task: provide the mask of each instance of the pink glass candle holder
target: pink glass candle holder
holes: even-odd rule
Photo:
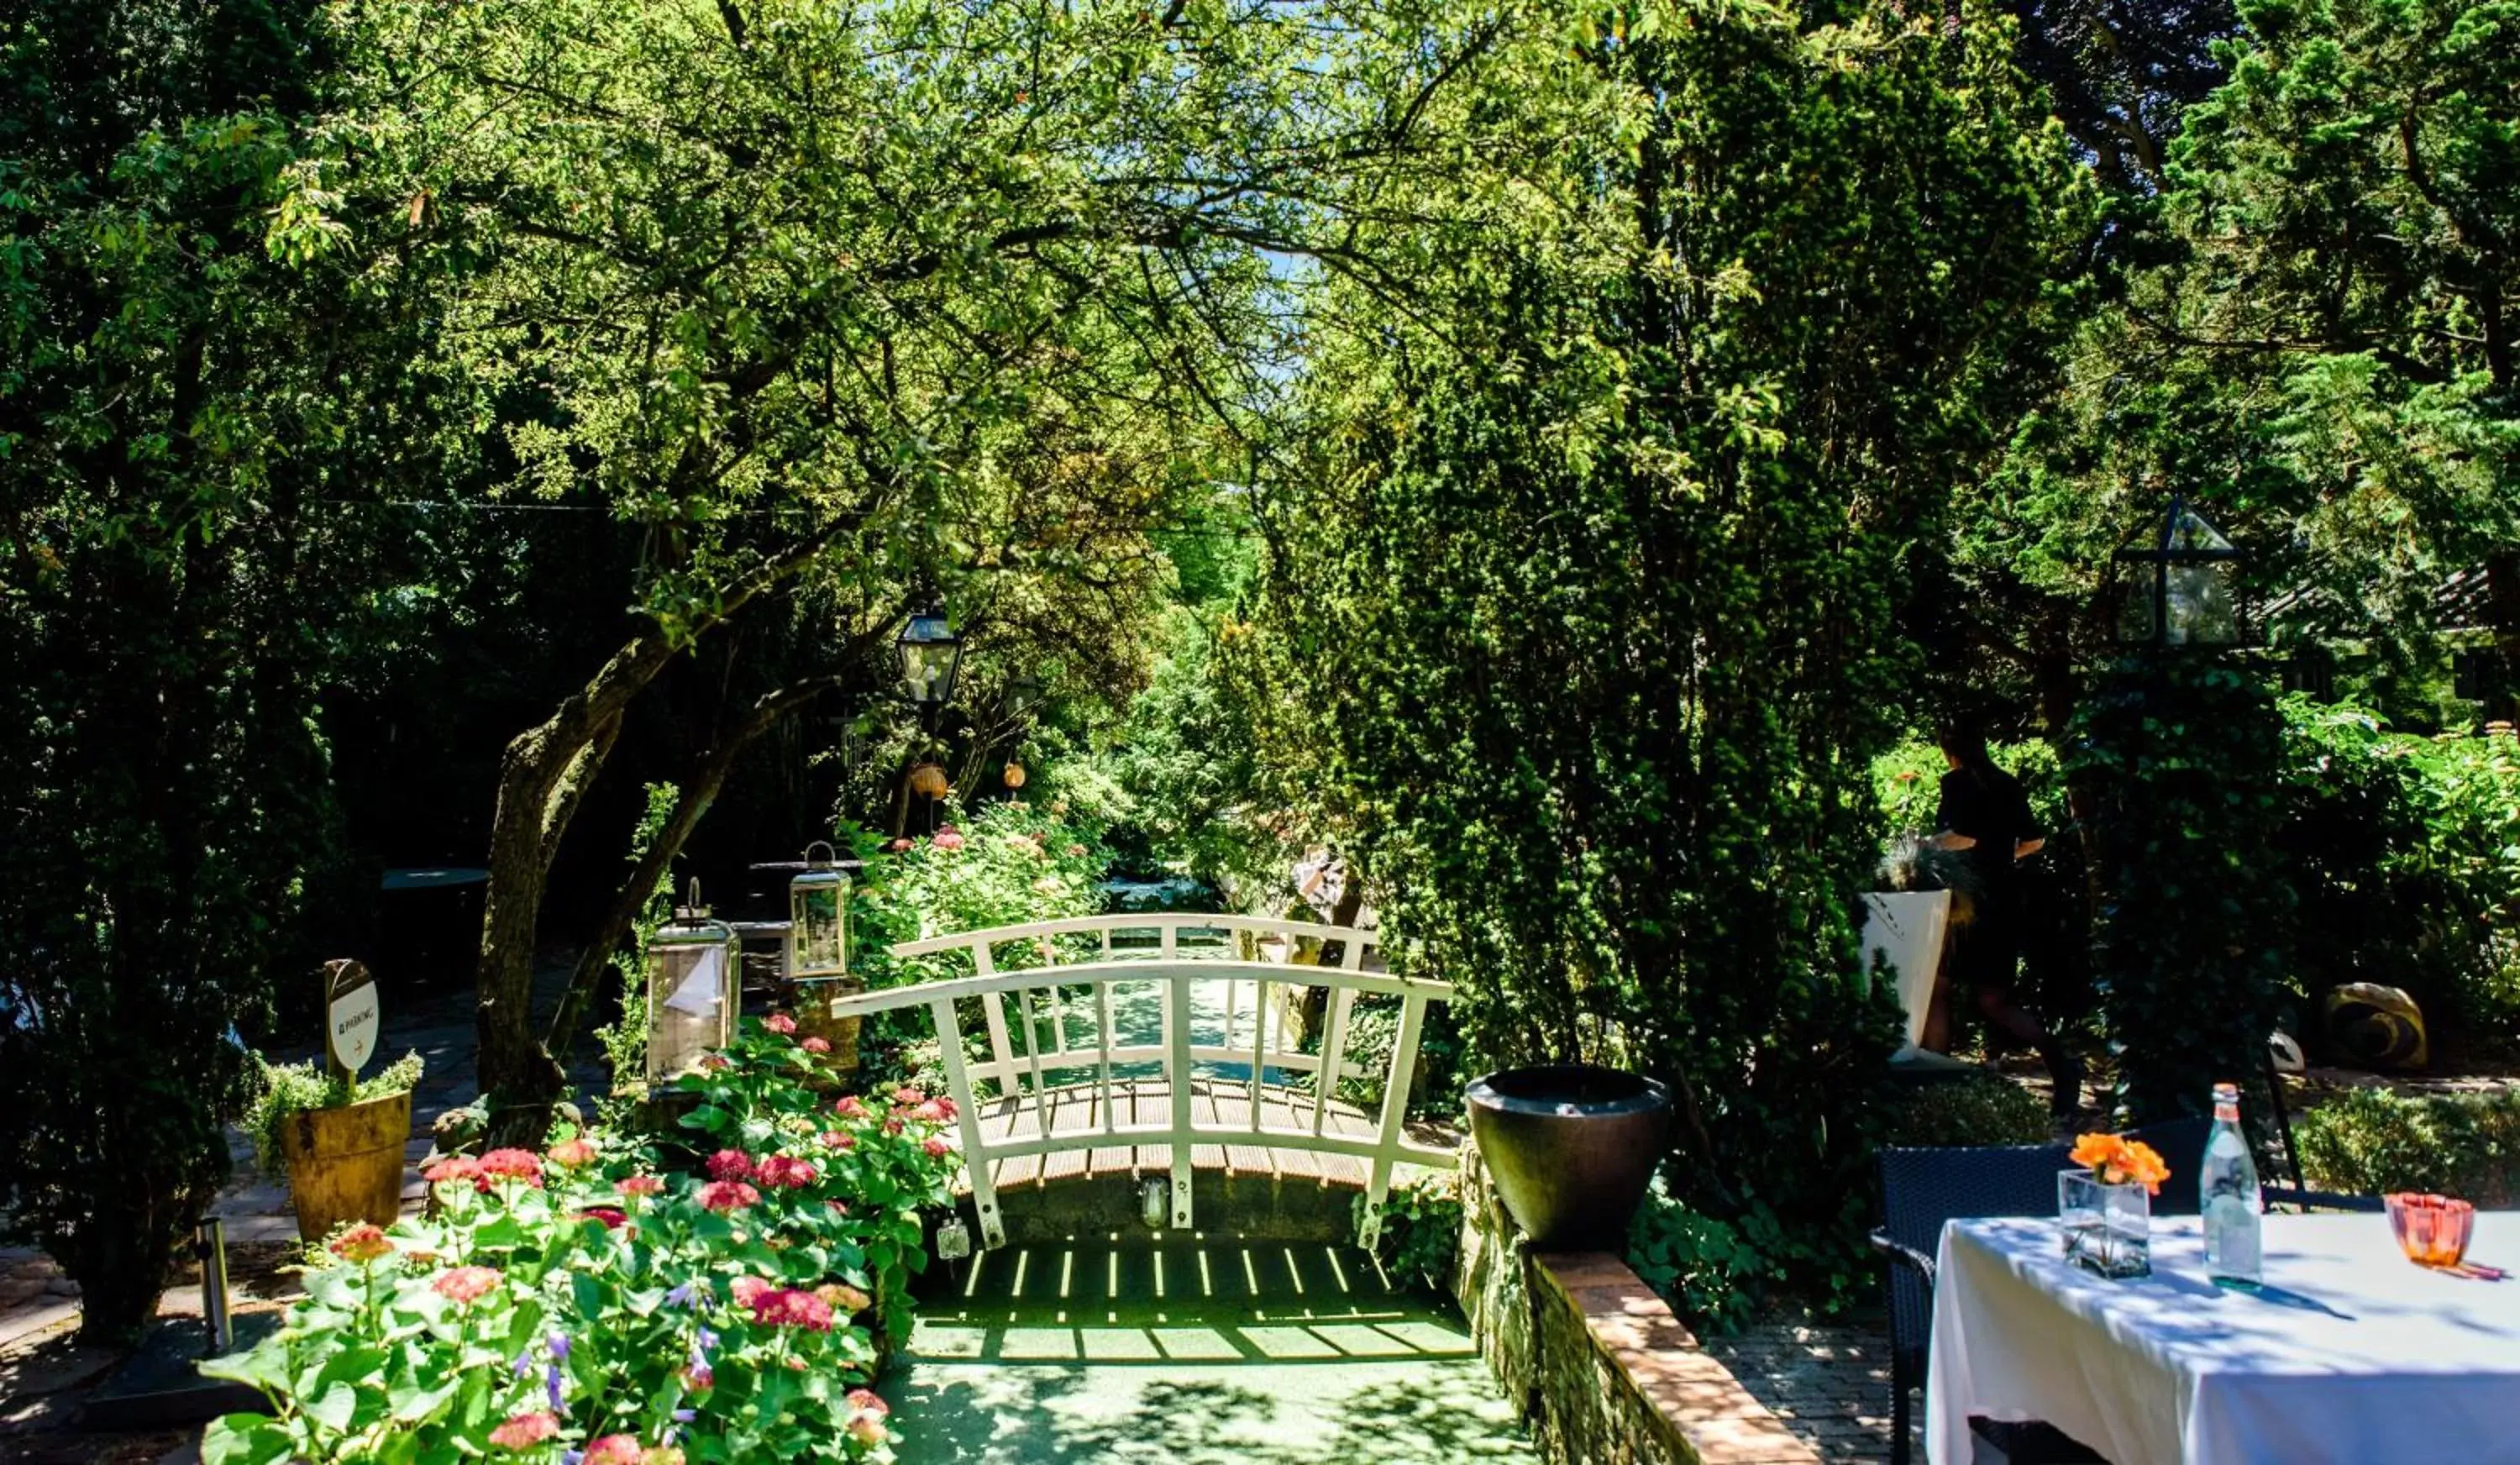
[[[2409,1260],[2427,1266],[2455,1267],[2462,1263],[2472,1229],[2474,1211],[2470,1203],[2434,1194],[2399,1193],[2385,1196],[2386,1211],[2400,1246]]]

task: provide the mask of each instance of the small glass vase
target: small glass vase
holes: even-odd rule
[[[2065,1260],[2107,1278],[2128,1278],[2149,1276],[2149,1191],[2140,1181],[2105,1185],[2090,1170],[2066,1170],[2058,1175],[2058,1210]]]

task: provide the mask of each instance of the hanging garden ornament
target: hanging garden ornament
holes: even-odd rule
[[[923,761],[913,766],[909,773],[909,786],[914,793],[929,798],[941,798],[948,792],[949,784],[945,771],[933,761]]]
[[[1003,781],[1008,789],[1020,789],[1026,781],[1026,770],[1018,763],[1010,761],[1005,767],[1003,774]]]

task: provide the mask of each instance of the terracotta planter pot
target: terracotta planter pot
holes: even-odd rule
[[[1640,1075],[1586,1064],[1507,1070],[1473,1080],[1466,1094],[1471,1132],[1500,1197],[1533,1249],[1547,1251],[1624,1250],[1627,1227],[1665,1150],[1670,1123],[1670,1096],[1663,1085]]]
[[[406,1091],[334,1109],[301,1111],[283,1122],[280,1134],[301,1237],[308,1242],[320,1241],[345,1222],[364,1221],[387,1226],[399,1218],[406,1146],[411,1136],[411,1094]]]

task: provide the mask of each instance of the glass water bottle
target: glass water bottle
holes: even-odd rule
[[[2261,1193],[2246,1133],[2240,1124],[2237,1085],[2223,1083],[2213,1088],[2214,1119],[2199,1171],[2202,1227],[2207,1271],[2212,1279],[2257,1285],[2262,1277]]]

